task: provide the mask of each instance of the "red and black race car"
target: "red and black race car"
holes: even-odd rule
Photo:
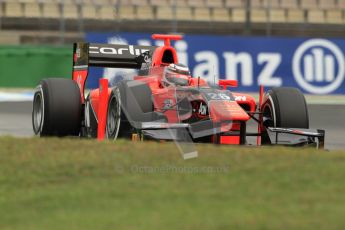
[[[152,38],[164,40],[164,45],[159,47],[151,46],[120,45],[87,43],[78,43],[74,44],[72,79],[54,78],[48,78],[41,81],[34,94],[32,119],[34,134],[42,136],[58,136],[105,137],[110,139],[138,137],[142,139],[173,140],[184,140],[186,134],[195,142],[201,142],[221,144],[247,144],[247,136],[257,136],[257,144],[312,145],[323,148],[325,132],[321,130],[309,130],[308,108],[303,94],[297,89],[284,87],[271,89],[266,94],[260,86],[260,98],[258,104],[251,95],[233,92],[226,88],[237,86],[237,80],[219,80],[218,85],[211,85],[201,78],[192,76],[187,66],[179,63],[176,51],[170,44],[171,40],[178,40],[183,37],[176,35],[164,35],[154,34]],[[89,73],[89,67],[125,68],[138,69],[137,73],[133,76],[123,76],[121,80],[108,87],[108,80],[100,80],[100,89],[93,89],[85,96],[85,83]],[[246,125],[249,120],[254,120],[258,123],[257,132],[247,133]]]

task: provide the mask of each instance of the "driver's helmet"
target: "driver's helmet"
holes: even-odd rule
[[[179,64],[169,64],[169,66],[165,67],[164,71],[163,76],[162,82],[164,86],[168,87],[169,86],[187,86],[189,83],[189,79],[191,78],[189,69],[187,66],[177,63]]]

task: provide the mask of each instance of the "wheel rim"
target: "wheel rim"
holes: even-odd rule
[[[267,126],[271,126],[275,127],[274,115],[273,114],[271,106],[269,104],[265,104],[267,105],[263,108],[263,119],[265,122]]]
[[[107,120],[107,132],[108,138],[115,140],[117,140],[116,139],[118,135],[120,123],[120,106],[116,98],[116,97],[113,96],[110,101],[108,109]]]
[[[275,108],[271,96],[269,96],[267,102],[263,108],[263,118],[268,124],[266,125],[273,127],[277,127],[277,119],[275,111]]]
[[[263,112],[263,123],[261,139],[261,144],[271,144],[271,142],[268,134],[266,130],[266,127],[275,127],[275,123],[274,119],[275,115],[273,113],[272,107],[268,101],[264,106],[262,110]]]
[[[33,105],[33,126],[35,134],[37,134],[41,132],[42,127],[42,123],[44,115],[44,109],[43,98],[41,92],[39,92],[35,94]]]

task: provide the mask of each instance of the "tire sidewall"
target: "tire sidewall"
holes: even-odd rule
[[[34,91],[33,103],[32,118],[32,124],[35,135],[41,135],[44,126],[45,120],[45,107],[46,109],[45,102],[44,94],[43,91],[42,86],[41,84],[37,86]],[[44,108],[41,108],[41,113],[42,111],[40,122],[38,127],[36,127],[35,122],[35,103],[36,99],[38,96],[41,97],[41,106]]]
[[[277,109],[279,109],[278,105],[275,104],[273,99],[274,95],[270,94],[273,92],[269,90],[265,96],[264,101],[262,108],[263,108],[262,111],[265,111],[266,108],[268,107],[268,108],[271,112],[271,117],[273,122],[273,126],[276,127],[277,127],[277,116],[281,115],[279,114],[277,114]]]
[[[114,87],[109,98],[108,105],[107,115],[106,130],[106,136],[108,139],[115,140],[118,138],[121,126],[121,118],[122,114],[121,109],[121,102],[120,91],[118,87]],[[111,106],[113,100],[116,100],[116,105],[117,120],[114,122],[117,122],[117,125],[116,130],[110,133],[108,122],[110,122],[111,117],[109,112],[113,109]]]

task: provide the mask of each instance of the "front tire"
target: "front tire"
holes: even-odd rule
[[[35,90],[33,103],[32,120],[33,130],[36,135],[43,136],[78,136],[80,132],[81,122],[81,98],[78,85],[72,79],[50,78],[42,80]]]
[[[107,120],[106,125],[106,134],[108,139],[116,140],[118,136],[121,124],[121,105],[120,92],[118,88],[114,88],[110,96],[108,104]]]
[[[106,126],[106,134],[107,138],[114,141],[119,138],[130,138],[132,132],[134,128],[132,127],[125,114],[123,110],[124,90],[123,85],[119,84],[121,85],[118,85],[113,88],[108,101],[108,106]]]
[[[265,127],[295,128],[309,129],[309,120],[308,109],[306,101],[304,96],[301,91],[295,88],[289,87],[279,87],[269,90],[265,96],[263,105],[261,109],[263,113],[264,127],[262,127],[263,132],[262,141],[263,144],[270,144],[270,143]]]

